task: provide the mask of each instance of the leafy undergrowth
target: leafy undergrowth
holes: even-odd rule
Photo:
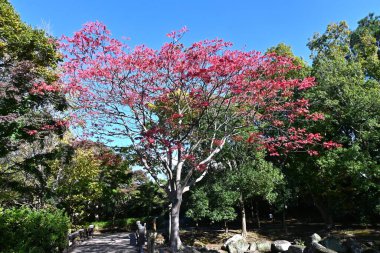
[[[100,221],[88,222],[84,224],[71,227],[73,231],[75,231],[81,228],[86,228],[90,225],[94,225],[95,227],[95,232],[99,232],[100,233],[105,232],[126,231],[132,231],[136,230],[136,221],[141,220],[139,221],[143,222],[149,218],[126,218],[124,219],[117,219],[113,222],[114,221]]]

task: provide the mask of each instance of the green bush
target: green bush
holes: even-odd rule
[[[112,230],[116,229],[117,230],[132,231],[136,230],[136,223],[139,219],[143,224],[148,218],[133,218],[117,219],[114,221],[114,225],[112,221],[98,221],[90,223],[88,224],[92,224],[95,225],[95,230]]]
[[[68,245],[68,230],[70,226],[69,218],[60,210],[49,210],[51,209],[34,210],[24,207],[22,208],[0,209],[0,252],[29,253],[39,253],[62,252]]]

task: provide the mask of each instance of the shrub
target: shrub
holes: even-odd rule
[[[110,221],[98,221],[87,224],[91,224],[95,225],[95,229],[98,230],[115,230],[132,231],[136,230],[136,223],[139,219],[143,224],[148,219],[147,217],[144,217],[140,218],[132,218],[116,219],[114,222]]]
[[[68,246],[68,230],[70,226],[69,218],[64,214],[62,210],[54,210],[48,209],[34,210],[24,207],[20,208],[0,209],[0,252],[40,253],[61,252]]]

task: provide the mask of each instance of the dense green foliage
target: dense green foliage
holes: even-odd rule
[[[139,221],[143,224],[150,220],[149,217],[140,217],[138,218],[131,218],[117,219],[113,221],[112,220],[108,221],[97,221],[89,223],[95,226],[95,230],[102,231],[113,230],[134,231],[136,228],[136,222]]]
[[[60,252],[67,247],[68,243],[69,219],[61,210],[34,210],[27,208],[14,208],[10,209],[0,210],[0,229],[1,233],[0,240],[0,251],[6,253],[17,252],[49,253]]]
[[[47,36],[43,30],[34,29],[22,22],[7,0],[0,0],[0,7],[0,186],[2,190],[0,194],[0,203],[12,205],[16,202],[31,202],[36,206],[43,206],[41,197],[46,194],[46,176],[50,169],[45,162],[58,153],[59,149],[57,140],[66,128],[65,122],[55,117],[66,108],[66,101],[55,82],[59,78],[55,70],[60,59],[53,39]]]
[[[326,120],[311,127],[324,134],[326,137],[342,144],[342,148],[334,150],[321,150],[321,155],[316,158],[308,158],[303,162],[298,162],[300,158],[295,157],[295,162],[299,163],[299,172],[307,177],[312,196],[318,207],[325,216],[330,220],[332,215],[347,215],[358,216],[365,220],[379,217],[380,212],[380,155],[380,86],[378,73],[380,69],[379,58],[378,29],[380,19],[372,14],[360,21],[357,29],[353,31],[349,29],[345,22],[329,25],[323,35],[316,34],[308,44],[313,53],[312,72],[319,84],[308,93],[309,100],[313,101],[312,108],[324,112]],[[321,189],[321,179],[325,183]],[[333,221],[324,219],[328,222]]]
[[[247,153],[248,149],[243,147],[248,145],[236,145],[240,148],[233,150],[237,147],[229,147],[219,159],[224,162],[222,167],[215,168],[201,184],[201,185],[191,192],[190,203],[186,215],[198,222],[203,219],[207,219],[213,222],[226,222],[235,220],[238,216],[238,209],[245,214],[245,205],[252,202],[252,200],[257,198],[265,200],[272,203],[276,200],[278,192],[278,188],[283,182],[283,176],[281,172],[269,162],[265,161],[262,153]]]

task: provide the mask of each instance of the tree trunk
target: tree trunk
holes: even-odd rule
[[[251,217],[251,222],[254,226],[255,215],[254,214],[254,206],[252,198],[250,201],[250,205]]]
[[[288,232],[286,220],[286,205],[284,205],[282,215],[283,213],[282,218],[282,220],[284,232],[286,234],[288,234]]]
[[[246,218],[246,213],[245,209],[244,202],[243,194],[241,193],[240,192],[239,203],[240,201],[241,213],[241,217],[242,221],[241,219],[242,225],[242,235],[245,239],[247,235]]]
[[[180,239],[179,230],[179,221],[180,209],[182,201],[182,192],[177,192],[176,197],[176,198],[172,200],[171,217],[171,226],[170,241],[170,245],[173,251],[173,252],[177,252],[182,247],[182,243]]]
[[[148,253],[154,253],[155,251],[155,242],[157,237],[157,233],[156,218],[154,218],[152,224],[152,229],[148,234],[148,240],[147,249]]]
[[[168,219],[169,217],[168,226],[168,237],[170,241],[171,235],[172,220],[171,216],[172,218],[172,204],[169,204],[169,212],[168,217],[169,215]]]
[[[259,228],[261,228],[261,224],[260,219],[258,205],[258,201],[256,201],[256,206],[255,204],[256,212],[257,226]]]
[[[333,220],[332,216],[327,207],[323,204],[322,203],[314,194],[312,194],[312,198],[314,202],[315,207],[316,206],[320,213],[323,219],[327,229],[329,229],[333,228]]]
[[[227,236],[229,231],[228,228],[227,221],[224,221],[225,233]]]

